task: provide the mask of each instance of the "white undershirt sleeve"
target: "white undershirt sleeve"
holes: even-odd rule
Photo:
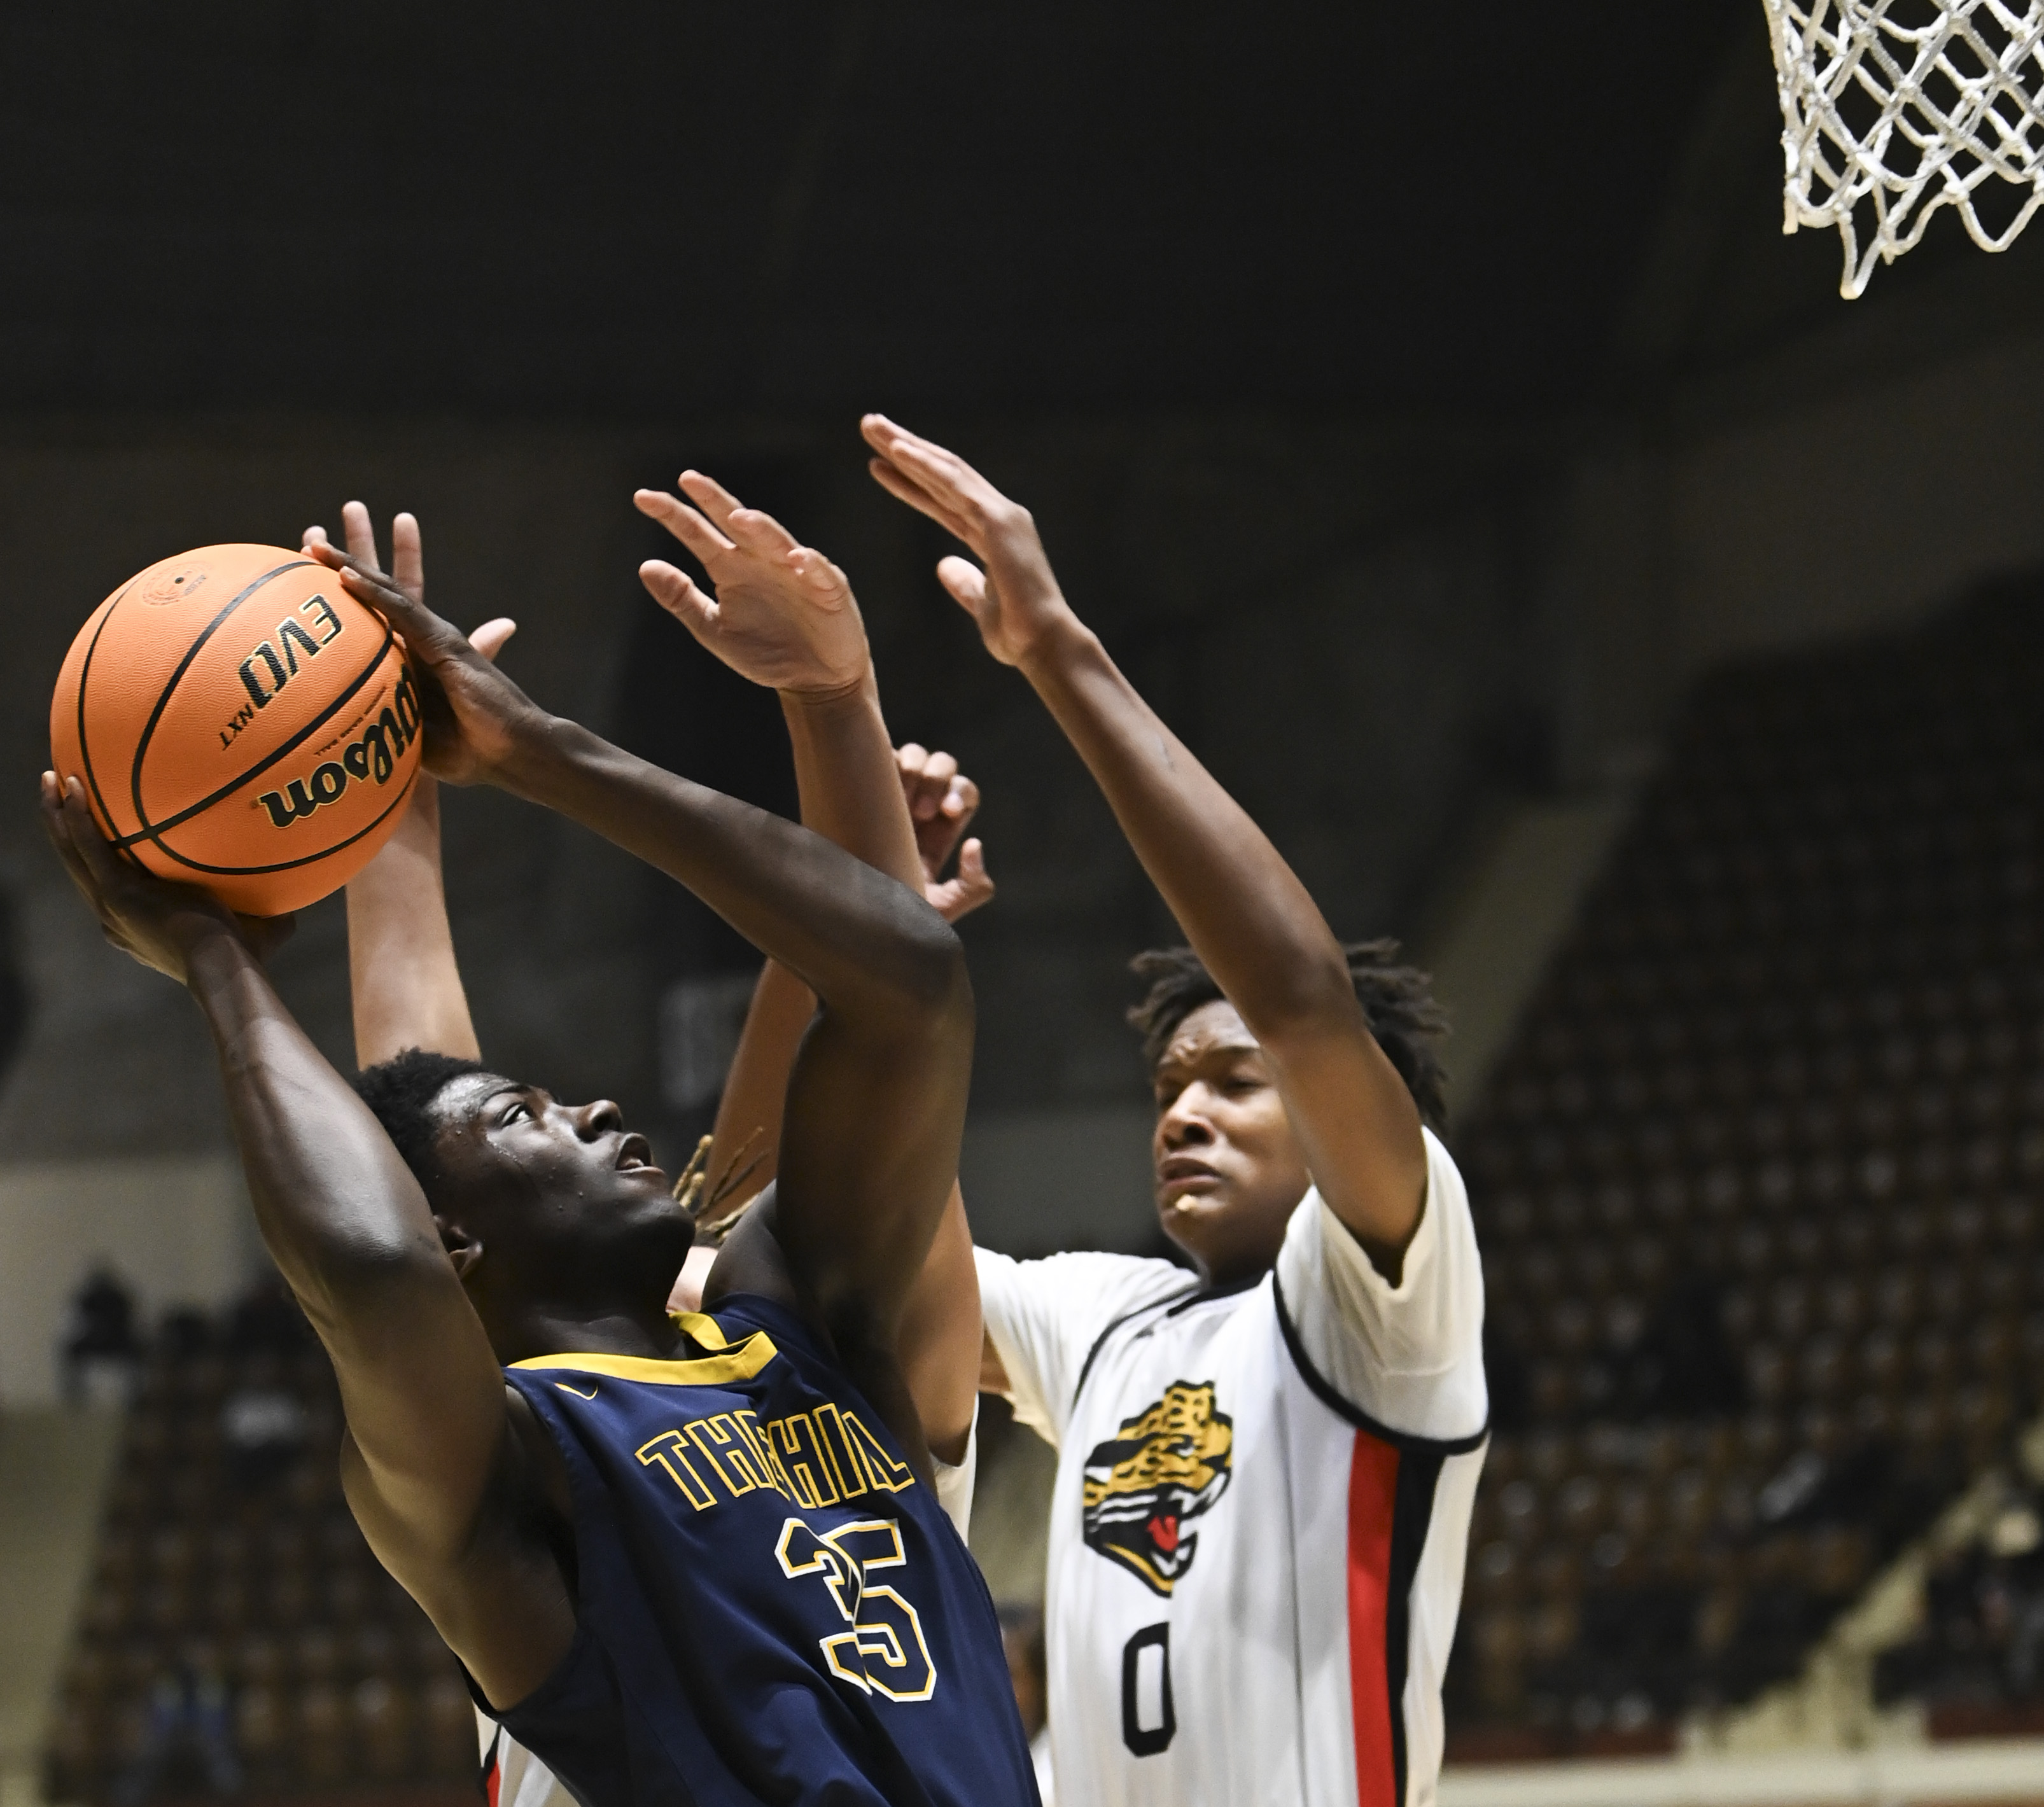
[[[1316,1190],[1309,1190],[1292,1217],[1276,1268],[1289,1320],[1307,1360],[1336,1395],[1378,1423],[1404,1434],[1447,1441],[1470,1437],[1483,1429],[1489,1410],[1481,1348],[1484,1302],[1481,1268],[1464,1183],[1450,1156],[1431,1130],[1423,1130],[1427,1161],[1427,1190],[1419,1225],[1404,1255],[1399,1283],[1393,1287]]]

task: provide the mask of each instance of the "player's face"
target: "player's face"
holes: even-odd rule
[[[1274,1261],[1289,1216],[1309,1185],[1308,1171],[1265,1056],[1231,1004],[1217,1000],[1188,1014],[1152,1073],[1158,1113],[1152,1148],[1156,1199],[1163,1229],[1220,1284],[1258,1272]]]
[[[497,1263],[500,1286],[509,1268],[521,1294],[561,1302],[606,1300],[620,1289],[644,1290],[648,1275],[672,1276],[688,1250],[693,1225],[671,1196],[669,1177],[652,1162],[646,1138],[625,1130],[619,1107],[607,1099],[579,1106],[563,1105],[542,1088],[481,1074],[454,1080],[434,1103],[443,1127],[435,1147],[450,1202],[446,1212],[482,1242],[484,1259]]]

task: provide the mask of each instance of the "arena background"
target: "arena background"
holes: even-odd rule
[[[658,543],[629,493],[699,465],[845,565],[865,606],[895,733],[953,750],[979,784],[997,901],[966,925],[982,1026],[965,1177],[980,1236],[1011,1250],[1151,1247],[1143,1079],[1122,1012],[1128,955],[1171,930],[1091,785],[1022,684],[989,662],[930,574],[943,541],[865,477],[856,416],[876,407],[958,447],[1034,510],[1069,592],[1147,694],[1278,840],[1344,935],[1397,933],[1435,965],[1462,1030],[1451,1055],[1458,1121],[1479,1111],[1483,1080],[1697,677],[1754,650],[1845,640],[1934,614],[1981,579],[2044,566],[2044,234],[1986,258],[1945,217],[1858,303],[1839,300],[1835,238],[1781,235],[1779,123],[1762,9],[1752,1],[1440,12],[1071,6],[506,8],[459,17],[394,6],[229,5],[174,15],[113,0],[0,19],[0,584],[1,958],[0,1492],[36,1632],[0,1655],[10,1804],[43,1787],[39,1752],[90,1543],[66,1534],[113,1444],[52,1407],[66,1304],[94,1264],[112,1262],[144,1310],[227,1306],[259,1271],[200,1024],[169,986],[106,953],[40,840],[32,804],[55,667],[85,612],[132,570],[186,544],[295,538],[352,496],[422,519],[432,602],[459,621],[517,616],[507,668],[541,699],[685,771],[784,807],[792,792],[776,712],[726,677],[644,597],[634,567]],[[748,956],[719,926],[587,836],[494,796],[459,795],[447,807],[450,904],[486,1051],[570,1094],[616,1095],[672,1155],[708,1120],[702,1079]],[[279,969],[287,996],[337,1059],[348,1047],[339,900],[306,912]]]

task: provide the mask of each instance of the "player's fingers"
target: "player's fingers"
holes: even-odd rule
[[[955,819],[957,826],[962,828],[976,813],[980,803],[979,788],[974,781],[961,773],[953,778],[943,801],[943,813]]]
[[[700,638],[706,638],[714,633],[718,612],[717,605],[687,574],[663,561],[646,561],[639,569],[643,583],[656,601]]]
[[[46,770],[40,777],[40,797],[44,831],[70,878],[83,895],[96,905],[96,896],[89,871],[72,842],[63,811],[64,790],[55,773]]]
[[[87,802],[83,785],[75,776],[66,780],[60,809],[66,834],[78,857],[90,876],[93,895],[103,895],[125,876],[122,861],[99,830]]]
[[[374,569],[381,570],[372,520],[364,503],[352,499],[344,505],[343,516],[344,539],[349,553],[366,566]]]
[[[759,510],[740,508],[732,512],[723,520],[722,527],[729,537],[744,550],[767,558],[782,558],[797,549],[798,543],[774,518]]]
[[[724,528],[730,516],[743,508],[743,505],[713,478],[692,468],[683,471],[678,478],[678,486],[714,522]]]
[[[706,565],[720,554],[735,550],[734,544],[694,508],[668,493],[641,489],[635,493],[634,502],[641,512],[660,524]]]
[[[985,904],[995,895],[996,885],[985,869],[982,845],[977,838],[967,841],[960,851],[958,876],[943,885],[930,888],[929,901],[948,922],[955,923]]]
[[[409,512],[401,512],[394,518],[392,528],[393,554],[391,575],[398,585],[417,597],[423,595],[423,560],[421,534],[417,518]]]
[[[893,496],[930,518],[959,539],[968,539],[970,531],[962,517],[937,500],[917,481],[886,458],[877,457],[869,460],[869,473]]]
[[[934,821],[942,811],[944,797],[957,771],[957,762],[954,756],[941,750],[932,753],[926,762],[912,804],[912,811],[918,820]]]
[[[946,505],[969,517],[979,514],[992,504],[1002,500],[998,491],[981,474],[956,454],[890,421],[885,416],[872,415],[863,424],[868,443]]]
[[[382,613],[403,637],[408,646],[430,661],[461,658],[469,650],[466,636],[397,585],[381,571],[363,566],[359,560],[328,543],[307,543],[307,553],[338,572],[344,588],[355,598]]]
[[[843,570],[813,548],[797,547],[786,554],[787,562],[804,584],[821,598],[849,593],[849,581]]]
[[[978,620],[986,602],[987,590],[984,573],[970,562],[955,556],[949,556],[940,561],[936,570],[939,581],[948,593]]]
[[[494,662],[498,659],[505,645],[517,630],[517,622],[509,618],[499,617],[486,621],[471,631],[468,637],[471,646],[484,658]]]
[[[919,776],[929,756],[928,750],[919,743],[910,742],[903,743],[895,750],[896,764],[905,786]]]

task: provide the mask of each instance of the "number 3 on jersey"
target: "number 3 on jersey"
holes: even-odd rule
[[[790,1517],[785,1521],[775,1552],[783,1573],[792,1579],[818,1576],[829,1590],[838,1610],[851,1629],[819,1640],[831,1672],[860,1689],[899,1701],[928,1701],[932,1697],[936,1676],[916,1609],[891,1586],[871,1585],[867,1578],[873,1571],[905,1565],[898,1525],[893,1520],[864,1520],[820,1534],[801,1519]]]

